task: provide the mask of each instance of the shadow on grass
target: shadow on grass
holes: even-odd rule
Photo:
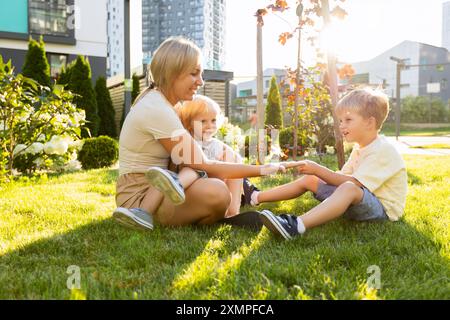
[[[172,284],[169,290],[174,298],[189,299],[439,299],[447,297],[449,292],[448,279],[450,275],[449,262],[441,253],[444,245],[432,239],[432,230],[426,229],[420,231],[403,220],[397,223],[385,222],[380,223],[354,222],[342,219],[333,222],[309,231],[305,236],[295,238],[292,242],[273,237],[265,228],[259,235],[240,237],[232,228],[222,228],[219,236],[210,240],[205,249]],[[381,286],[379,290],[373,289],[377,284],[374,270],[379,270],[379,282]],[[281,213],[282,203],[269,206],[275,212]],[[447,279],[447,285],[442,285]]]
[[[418,230],[405,221],[394,223],[357,223],[341,219],[309,231],[306,235],[287,242],[274,237],[265,229],[258,233],[228,226],[169,228],[156,227],[152,232],[138,232],[118,226],[112,218],[80,227],[63,234],[40,240],[0,257],[0,299],[68,299],[72,293],[67,288],[67,282],[72,274],[67,273],[68,267],[74,265],[80,268],[81,294],[89,299],[324,299],[352,299],[365,298],[404,299],[440,299],[448,297],[449,260],[441,255],[444,245],[432,239],[433,230],[425,228]],[[372,266],[379,267],[381,290],[371,290],[366,285],[371,274],[367,270]],[[277,213],[282,213],[283,202],[269,207]]]

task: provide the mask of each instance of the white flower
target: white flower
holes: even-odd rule
[[[20,152],[27,148],[28,147],[24,144],[20,144],[16,145],[16,146],[13,151],[13,156],[17,155],[19,153],[24,154],[27,152]]]
[[[0,131],[5,131],[9,129],[7,125],[6,125],[4,121],[0,121]]]
[[[59,136],[52,136],[51,140],[44,145],[44,152],[47,154],[53,154],[62,155],[66,153],[69,146],[67,142],[63,137]]]
[[[51,118],[50,114],[46,113],[43,113],[39,114],[39,115],[38,119],[45,122],[49,121]]]
[[[28,150],[28,153],[32,154],[36,154],[42,152],[44,148],[44,146],[43,144],[39,142],[32,143]]]
[[[334,154],[335,152],[335,150],[333,146],[326,145],[325,147],[326,149],[326,153],[330,154]]]
[[[35,163],[37,167],[39,167],[44,163],[44,159],[40,157],[36,159],[32,162]]]
[[[318,139],[316,135],[314,134],[313,133],[310,137],[311,141],[314,143],[318,143]]]
[[[45,134],[41,133],[37,138],[37,141],[42,142],[44,142],[46,138]]]
[[[80,170],[82,166],[80,162],[77,160],[70,160],[65,166],[64,168],[69,171]]]
[[[81,150],[82,147],[84,143],[84,140],[74,140],[76,141],[72,141],[69,145],[71,147],[75,148],[77,150]]]
[[[73,115],[74,123],[75,121],[74,125],[78,125],[80,121],[84,121],[85,119],[85,112],[84,110],[80,110],[80,112],[75,112]]]

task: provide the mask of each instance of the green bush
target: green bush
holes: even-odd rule
[[[83,146],[78,155],[78,159],[81,163],[83,169],[93,169],[97,168],[108,167],[114,164],[118,159],[118,143],[113,139],[107,136],[100,136],[98,137],[85,139]]]
[[[100,135],[105,135],[109,136],[113,138],[117,137],[117,133],[115,121],[115,112],[109,91],[106,85],[106,79],[103,77],[99,77],[96,82],[95,88],[97,104],[98,108],[98,114],[100,119],[98,133]]]
[[[283,126],[282,121],[282,114],[281,107],[282,103],[278,85],[277,85],[275,76],[272,76],[271,81],[268,97],[267,98],[267,102],[265,110],[265,126],[272,127],[280,130]]]
[[[50,87],[51,86],[50,71],[50,67],[48,61],[46,57],[45,49],[45,45],[41,35],[39,42],[31,38],[30,39],[28,45],[28,50],[26,55],[24,64],[22,68],[22,74],[26,77],[31,78],[38,82],[39,84]]]
[[[402,99],[401,110],[401,114],[400,119],[402,123],[429,123],[427,122],[436,123],[445,122],[449,121],[449,112],[445,103],[439,98],[435,97],[431,99],[431,103],[429,97],[421,96],[414,97],[412,96],[408,96]],[[395,109],[395,105],[392,105],[391,109]]]
[[[91,68],[88,59],[81,56],[77,56],[77,59],[69,65],[60,78],[59,83],[66,82],[68,81],[67,88],[74,93],[77,94],[74,99],[74,103],[80,108],[84,109],[87,123],[86,126],[90,131],[82,130],[82,137],[96,136],[98,135],[98,131],[100,119],[98,115],[98,111],[96,98],[96,94],[92,86],[91,77]]]

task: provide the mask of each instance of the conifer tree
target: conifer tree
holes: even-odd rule
[[[265,126],[271,126],[277,129],[282,129],[282,119],[281,98],[278,86],[276,82],[275,76],[272,76],[269,92],[267,98],[267,102],[265,112]]]
[[[39,42],[35,40],[30,37],[28,45],[28,50],[26,55],[24,64],[22,68],[22,74],[27,77],[31,78],[37,81],[39,84],[50,87],[51,86],[50,71],[50,67],[46,56],[45,49],[45,44],[41,35]]]
[[[95,88],[96,96],[98,111],[98,115],[100,119],[98,133],[98,135],[106,135],[113,138],[117,138],[117,133],[115,121],[115,111],[112,102],[110,94],[106,84],[106,79],[103,77],[99,77],[96,82]]]
[[[98,115],[96,97],[95,92],[92,86],[91,77],[91,71],[89,61],[82,56],[78,56],[74,64],[69,69],[70,76],[67,88],[78,95],[75,97],[74,102],[78,108],[81,108],[85,110],[87,123],[85,124],[89,129],[90,133],[93,137],[98,135],[99,118]],[[82,133],[83,138],[89,136],[85,129]]]

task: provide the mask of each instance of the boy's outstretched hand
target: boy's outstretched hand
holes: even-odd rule
[[[317,170],[319,167],[319,166],[316,162],[309,160],[303,160],[301,161],[296,161],[299,163],[297,167],[298,172],[304,174],[311,175],[315,175]]]

